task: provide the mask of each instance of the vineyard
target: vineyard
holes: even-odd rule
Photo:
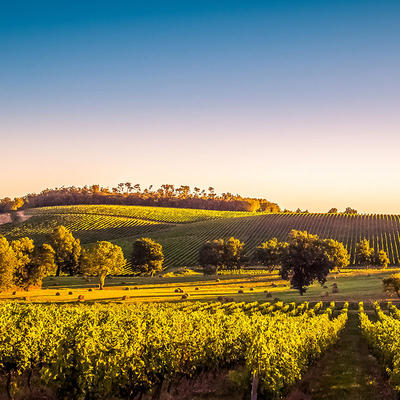
[[[146,235],[163,244],[166,267],[196,266],[199,248],[207,240],[233,236],[245,242],[245,253],[248,257],[262,241],[275,237],[285,241],[291,229],[306,230],[323,238],[332,238],[342,242],[350,253],[353,264],[356,243],[366,237],[376,250],[386,250],[392,265],[400,265],[400,216],[392,215],[319,214],[289,213],[270,214],[152,207],[101,205],[84,205],[80,206],[62,206],[31,209],[24,213],[31,218],[23,222],[0,225],[0,233],[11,239],[28,236],[42,242],[56,225],[65,225],[85,244],[100,240],[111,240],[123,248],[125,254],[129,259],[133,240]]]
[[[238,389],[262,395],[277,398],[286,393],[293,384],[299,380],[311,363],[336,341],[347,320],[347,303],[341,311],[336,311],[333,301],[325,309],[321,301],[311,308],[308,303],[297,304],[269,303],[184,303],[171,304],[123,305],[40,305],[16,303],[4,303],[0,305],[0,366],[9,398],[21,398],[25,390],[43,390],[43,385],[57,397],[81,399],[134,398],[150,392],[153,399],[159,399],[163,390],[179,390],[179,381],[195,379],[201,375],[225,370],[240,371],[245,384]]]

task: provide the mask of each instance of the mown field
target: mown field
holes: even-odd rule
[[[133,241],[137,238],[144,236],[150,237],[163,245],[165,257],[165,267],[196,266],[199,247],[207,240],[234,236],[245,242],[245,254],[250,255],[256,246],[262,242],[273,237],[284,241],[291,229],[304,230],[325,238],[333,238],[344,243],[350,254],[353,263],[356,243],[363,238],[367,238],[376,250],[386,250],[392,265],[400,265],[400,217],[396,215],[298,214],[268,214],[152,207],[100,205],[76,206],[45,207],[25,211],[29,219],[20,223],[16,222],[0,225],[0,233],[11,239],[28,236],[40,242],[44,241],[53,228],[58,225],[65,225],[85,244],[101,240],[111,240],[123,248],[125,255],[129,258]]]

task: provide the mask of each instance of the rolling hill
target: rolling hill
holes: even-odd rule
[[[165,256],[165,267],[196,266],[198,249],[206,240],[234,236],[245,242],[245,254],[250,255],[256,246],[269,238],[276,237],[280,240],[285,240],[291,229],[304,230],[325,237],[333,238],[344,243],[351,255],[351,261],[354,262],[354,253],[356,242],[363,238],[368,238],[375,249],[384,249],[388,254],[391,264],[400,264],[400,215],[375,215],[278,213],[271,214],[150,207],[130,206],[84,206],[62,206],[31,209],[24,213],[30,218],[22,222],[7,223],[0,226],[0,233],[11,239],[25,236],[29,236],[40,242],[44,241],[53,228],[58,225],[66,225],[85,244],[100,240],[110,240],[122,247],[126,256],[130,254],[132,243],[136,238],[146,236],[158,241],[163,245]]]

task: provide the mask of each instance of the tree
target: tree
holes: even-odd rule
[[[357,243],[356,247],[355,256],[355,264],[359,266],[364,266],[362,267],[370,266],[374,264],[375,256],[374,248],[370,247],[370,243],[368,239],[364,239]]]
[[[333,240],[325,240],[321,239],[316,235],[312,235],[305,231],[304,232],[292,230],[289,236],[288,245],[282,255],[282,266],[280,272],[283,279],[289,279],[293,288],[299,290],[300,296],[306,292],[306,287],[317,281],[321,284],[325,284],[328,273],[335,268],[348,265],[348,257],[347,252],[343,245]]]
[[[72,276],[79,271],[79,260],[81,252],[81,247],[79,239],[75,239],[71,232],[65,226],[58,226],[53,231],[50,238],[50,243],[55,252],[55,260],[57,267],[56,275],[59,276],[61,272],[68,274]]]
[[[0,235],[0,291],[6,290],[12,287],[13,285],[14,272],[17,266],[17,259],[13,250],[11,246],[7,240],[4,236]]]
[[[388,268],[387,267],[390,261],[388,257],[386,252],[383,250],[378,251],[380,252],[375,253],[374,261],[374,265],[378,267],[384,268]]]
[[[224,239],[215,239],[217,240],[208,241],[204,243],[201,247],[199,251],[199,263],[203,268],[205,273],[209,274],[216,273],[218,269],[224,265]]]
[[[232,237],[224,242],[223,261],[224,266],[228,268],[237,268],[240,266],[242,250],[243,252],[244,242],[242,242],[238,239]]]
[[[153,275],[154,273],[162,270],[162,265],[164,260],[164,256],[163,252],[162,245],[156,242],[149,238],[142,238],[135,241],[133,245],[132,256],[132,264],[135,271],[139,272]]]
[[[18,240],[14,240],[11,244],[17,260],[17,266],[14,273],[14,283],[19,287],[27,290],[29,287],[41,285],[44,277],[55,274],[57,269],[55,262],[55,253],[52,247],[46,243],[40,246],[36,247],[31,239],[26,237]]]
[[[338,209],[336,208],[332,208],[327,212],[330,213],[334,213],[334,214],[338,213]]]
[[[388,292],[394,292],[400,299],[400,273],[396,273],[398,274],[393,274],[387,278],[383,279],[384,290]]]
[[[352,207],[347,207],[344,212],[344,214],[356,214],[359,212],[355,209],[350,208]]]
[[[227,240],[219,239],[208,241],[199,249],[199,263],[204,269],[206,273],[215,273],[220,268],[226,267],[227,268],[235,268],[239,267],[242,260],[241,255],[245,244],[238,239],[232,237]]]
[[[280,266],[282,261],[282,254],[284,250],[287,245],[287,243],[278,242],[277,238],[273,238],[263,243],[255,249],[255,252],[253,256],[253,261],[257,264],[266,267],[271,271],[275,267]]]
[[[350,263],[350,256],[346,249],[342,243],[333,239],[322,239],[322,243],[325,247],[325,251],[327,256],[329,260],[334,266],[334,267],[339,269],[347,267]]]
[[[83,251],[81,259],[81,272],[86,275],[98,276],[100,281],[100,289],[103,289],[106,276],[114,274],[119,274],[123,272],[126,262],[121,247],[113,244],[107,241],[99,241],[87,250]]]

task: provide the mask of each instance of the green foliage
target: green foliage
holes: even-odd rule
[[[88,249],[83,251],[81,259],[81,272],[86,275],[94,275],[99,277],[100,281],[100,289],[103,289],[106,276],[114,274],[120,274],[124,269],[126,262],[121,248],[118,246],[106,241],[99,241]]]
[[[369,240],[364,239],[357,243],[356,250],[355,260],[357,265],[365,267],[370,266],[374,266],[383,268],[387,267],[390,261],[388,257],[386,252],[382,249],[376,252],[370,245]]]
[[[79,260],[81,253],[81,247],[79,239],[75,239],[70,231],[66,227],[62,226],[59,226],[55,228],[50,237],[50,243],[55,252],[55,261],[57,265],[57,276],[62,272],[67,274],[72,275],[76,274],[79,270]]]
[[[387,268],[388,265],[390,261],[385,251],[383,250],[378,251],[380,252],[375,252],[374,263],[375,266],[383,268]]]
[[[387,372],[391,383],[397,393],[400,393],[400,321],[396,318],[384,314],[377,303],[374,304],[378,321],[374,323],[369,319],[368,315],[364,311],[363,303],[360,303],[359,311],[360,315],[360,324],[362,332],[366,339],[370,347],[383,363],[386,367]],[[390,306],[397,311],[396,307]]]
[[[220,268],[228,268],[230,269],[239,267],[241,263],[241,255],[245,244],[236,238],[232,237],[227,240],[219,239],[208,241],[199,249],[199,264],[205,269],[205,273],[211,270],[215,272]]]
[[[6,290],[12,287],[14,282],[14,273],[18,265],[18,261],[16,256],[11,246],[5,237],[0,235],[0,291]]]
[[[297,307],[293,304],[278,303],[274,305],[253,303],[185,303],[172,304],[106,305],[71,305],[51,306],[32,304],[0,303],[0,371],[9,377],[34,374],[35,382],[43,382],[46,386],[45,392],[55,398],[80,400],[121,399],[138,397],[161,385],[165,381],[174,382],[183,378],[189,379],[205,371],[216,371],[246,364],[248,383],[255,372],[259,375],[260,382],[259,393],[279,399],[291,385],[300,379],[307,366],[317,358],[326,348],[337,340],[338,333],[345,323],[347,314],[343,313],[338,318],[330,320],[328,314],[307,313],[308,303]],[[15,380],[14,384],[22,383],[26,380]]]
[[[282,254],[282,265],[280,273],[283,279],[289,279],[292,287],[298,290],[302,296],[306,290],[306,287],[317,281],[321,284],[325,283],[328,273],[335,268],[346,267],[349,263],[349,257],[343,245],[340,243],[330,239],[326,240],[321,239],[316,235],[312,235],[306,232],[297,231],[293,230],[290,234],[288,244]]]
[[[364,239],[357,243],[356,247],[355,260],[355,264],[364,267],[373,265],[374,263],[375,254],[374,249],[370,247],[370,243],[368,239]]]
[[[164,258],[163,250],[161,244],[158,243],[149,238],[142,238],[135,241],[133,245],[132,255],[131,258],[134,271],[147,274],[152,274],[158,271],[161,271]]]
[[[253,260],[256,264],[264,266],[268,268],[272,271],[276,267],[281,265],[282,259],[282,255],[284,250],[288,243],[283,243],[278,241],[277,238],[273,238],[263,243],[255,249],[255,252],[253,256]]]

